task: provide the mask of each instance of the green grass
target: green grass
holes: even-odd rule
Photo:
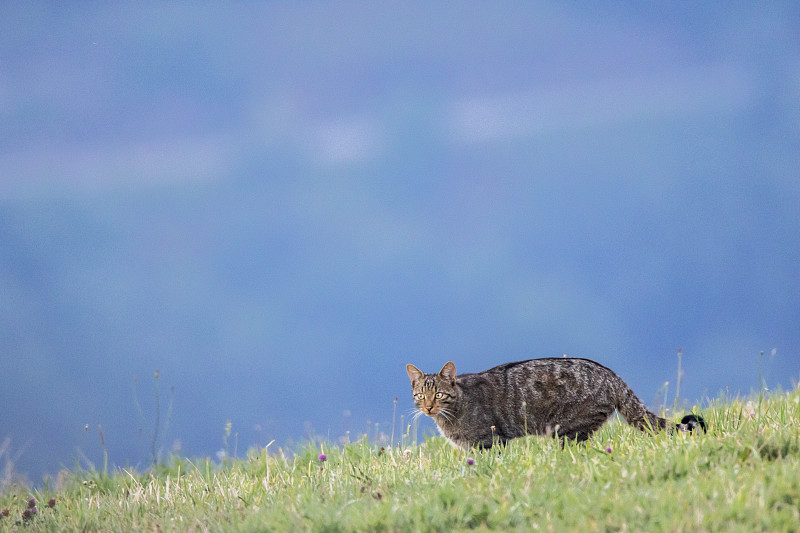
[[[101,472],[74,472],[64,476],[59,486],[36,491],[9,488],[0,497],[0,509],[8,508],[11,516],[0,519],[0,531],[435,531],[490,530],[515,531],[797,531],[800,523],[800,393],[793,390],[745,400],[719,400],[702,412],[709,423],[709,434],[694,436],[639,433],[620,423],[609,423],[585,445],[561,447],[553,439],[534,437],[514,441],[502,451],[470,452],[458,451],[436,437],[416,448],[382,450],[362,441],[342,447],[325,446],[326,462],[319,461],[320,447],[310,445],[293,459],[262,450],[222,466],[210,460],[177,460],[146,473],[121,470],[108,474]],[[29,498],[37,499],[38,514],[27,520],[20,518]],[[45,503],[55,497],[54,509]]]

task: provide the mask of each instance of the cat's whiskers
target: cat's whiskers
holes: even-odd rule
[[[436,414],[441,416],[448,422],[452,422],[453,420],[453,413],[449,411],[449,410],[445,408],[441,408],[439,412]]]

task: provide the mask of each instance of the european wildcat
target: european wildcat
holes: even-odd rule
[[[578,358],[542,358],[504,364],[478,373],[456,375],[455,365],[448,361],[438,374],[425,374],[411,364],[407,365],[416,407],[424,414],[433,418],[441,433],[453,443],[462,447],[491,447],[496,439],[501,443],[527,434],[554,435],[564,439],[584,441],[617,410],[629,424],[639,429],[692,431],[699,426],[705,431],[706,427],[702,416],[688,415],[674,427],[666,420],[650,412],[621,378],[611,370],[591,360]]]

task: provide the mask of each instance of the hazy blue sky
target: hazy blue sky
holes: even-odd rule
[[[670,403],[675,392],[678,349],[683,349],[681,395],[690,405],[725,392],[746,394],[758,387],[759,366],[769,388],[791,387],[800,376],[800,12],[797,2],[672,4],[667,2],[527,3],[49,3],[3,2],[0,16],[0,440],[0,470],[11,460],[34,481],[64,465],[102,460],[99,425],[112,463],[147,466],[155,417],[154,372],[158,369],[162,425],[157,448],[191,456],[216,454],[229,419],[241,453],[253,445],[290,445],[312,434],[335,440],[346,432],[390,432],[394,397],[399,397],[398,417],[411,409],[406,362],[432,372],[451,359],[460,371],[477,371],[508,361],[565,354],[592,358],[616,370],[650,406],[668,380]]]

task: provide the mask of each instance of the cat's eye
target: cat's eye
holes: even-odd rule
[[[422,393],[418,393],[417,395],[416,393],[416,398],[420,400],[423,400],[424,398],[424,394]]]
[[[435,394],[435,398],[439,399],[443,398],[443,394],[442,392],[438,392]]]

